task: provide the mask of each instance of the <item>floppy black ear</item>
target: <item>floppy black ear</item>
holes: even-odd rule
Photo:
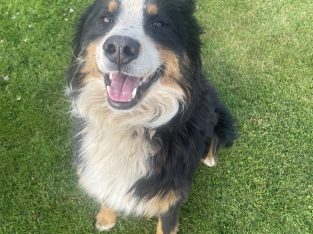
[[[82,49],[82,36],[84,32],[85,25],[88,18],[88,17],[94,9],[95,7],[96,1],[95,3],[88,7],[79,19],[77,24],[76,25],[76,31],[73,37],[72,44],[72,60],[67,72],[68,82],[69,87],[70,87],[74,90],[78,88],[79,86],[79,78],[81,75],[79,71],[79,66],[81,66],[77,63],[76,58],[78,58],[80,53]]]
[[[73,54],[74,59],[77,58],[81,50],[82,46],[82,36],[85,29],[85,24],[88,18],[88,17],[94,9],[96,4],[96,2],[95,2],[85,10],[85,11],[80,17],[77,24],[76,25],[76,31],[73,38],[72,42]]]
[[[186,49],[190,60],[194,62],[194,64],[201,67],[201,62],[200,49],[202,44],[200,38],[201,33],[202,35],[202,29],[199,24],[196,18],[194,13],[196,8],[195,1],[193,0],[178,0],[181,4],[181,8],[182,14],[184,17],[184,19],[180,20],[184,22],[184,27],[185,33],[184,41],[185,45],[184,46]]]

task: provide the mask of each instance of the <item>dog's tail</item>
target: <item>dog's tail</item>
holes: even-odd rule
[[[217,117],[218,115],[218,120],[217,124],[214,129],[215,134],[218,139],[219,144],[224,146],[229,147],[232,145],[237,137],[237,134],[235,125],[235,121],[233,117],[226,107],[222,105],[216,109]]]

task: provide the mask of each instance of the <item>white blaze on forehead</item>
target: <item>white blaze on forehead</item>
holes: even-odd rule
[[[130,73],[135,76],[142,77],[146,77],[150,75],[156,71],[161,64],[160,56],[156,47],[156,43],[146,34],[144,29],[145,21],[144,23],[145,14],[146,0],[119,0],[119,12],[115,20],[114,26],[111,30],[103,39],[102,44],[111,36],[124,36],[129,37],[138,41],[140,45],[140,51],[139,55],[137,59],[128,64],[127,73]],[[102,45],[99,45],[98,50],[97,62],[98,66],[102,72],[107,72],[110,63],[104,55],[103,56]]]
[[[121,0],[120,3],[120,11],[115,25],[112,30],[110,34],[114,34],[124,36],[132,37],[135,39],[140,39],[144,34],[144,11],[145,3],[144,5],[145,0]]]

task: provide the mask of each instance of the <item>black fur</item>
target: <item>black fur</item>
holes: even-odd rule
[[[159,0],[155,1],[150,2],[156,2],[159,8],[159,14],[156,16],[146,16],[146,21],[145,27],[146,33],[150,35],[155,41],[170,49],[176,51],[180,56],[183,51],[186,51],[189,58],[194,61],[198,60],[200,57],[200,47],[201,45],[199,37],[201,30],[193,14],[195,7],[194,2],[189,0]],[[151,27],[151,22],[152,22],[157,20],[163,21],[166,26],[159,30],[156,30]]]
[[[148,178],[142,178],[134,184],[131,191],[140,199],[152,198],[156,196],[163,196],[174,190],[182,202],[186,199],[191,186],[192,177],[200,161],[208,153],[213,137],[217,137],[218,141],[217,147],[223,146],[231,146],[236,138],[236,134],[233,117],[228,110],[221,102],[214,88],[210,86],[202,72],[200,49],[200,37],[201,30],[194,16],[194,0],[155,0],[161,12],[156,16],[145,16],[145,32],[157,43],[169,49],[181,59],[180,69],[183,76],[178,82],[187,95],[187,103],[181,105],[181,111],[169,123],[156,129],[156,132],[150,143],[160,146],[160,150],[151,158],[150,165],[152,172]],[[89,43],[105,33],[110,28],[104,28],[98,23],[97,18],[101,13],[101,5],[106,4],[107,0],[102,1],[98,0],[90,7],[86,11],[81,18],[73,44],[73,50],[74,54],[73,63],[80,53],[84,53],[85,46]],[[80,87],[80,79],[85,75],[79,72],[79,65],[73,64],[69,70],[69,81],[73,87],[74,91]],[[161,20],[167,26],[161,29],[152,28],[150,23],[156,20]],[[189,66],[186,66],[184,59],[185,52],[190,62]]]
[[[227,109],[220,101],[217,93],[214,88],[210,86],[202,72],[202,65],[200,51],[200,37],[201,30],[193,14],[194,6],[194,2],[189,0],[185,1],[173,1],[167,4],[163,2],[159,5],[169,7],[166,12],[171,16],[177,37],[174,37],[176,43],[176,47],[170,47],[178,53],[182,50],[186,49],[191,62],[191,69],[186,68],[181,62],[181,69],[185,75],[179,85],[190,95],[188,98],[189,105],[168,124],[157,129],[157,131],[152,141],[152,143],[161,145],[161,149],[150,163],[155,172],[148,178],[143,178],[136,183],[133,187],[137,195],[141,198],[167,194],[171,190],[177,191],[183,200],[186,199],[191,183],[193,174],[198,165],[199,161],[206,155],[209,149],[211,140],[215,134],[218,138],[218,146],[222,145],[231,146],[236,138],[236,134],[233,117]],[[167,46],[171,46],[168,41],[163,43]],[[157,38],[161,44],[162,40]]]
[[[173,233],[178,226],[179,213],[180,213],[181,206],[180,204],[176,204],[176,205],[170,208],[169,211],[164,214],[160,216],[160,222],[161,220],[163,234],[169,234]]]
[[[173,190],[178,192],[182,199],[186,200],[191,183],[193,174],[200,161],[208,152],[211,140],[215,135],[218,137],[219,145],[231,146],[236,136],[233,118],[229,112],[219,100],[214,89],[208,85],[204,78],[200,76],[201,81],[198,87],[192,87],[197,91],[194,100],[186,111],[177,116],[168,124],[157,129],[156,133],[152,140],[153,143],[161,145],[161,149],[151,162],[151,167],[154,173],[148,178],[144,178],[138,181],[133,187],[140,198],[146,197],[150,198],[159,195],[164,195]]]

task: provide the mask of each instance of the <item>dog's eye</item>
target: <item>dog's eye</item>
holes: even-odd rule
[[[113,23],[113,17],[107,16],[108,15],[102,17],[104,23],[107,24]]]
[[[159,21],[154,21],[152,24],[153,27],[156,28],[161,28],[165,26],[165,23],[163,21],[157,20]]]

